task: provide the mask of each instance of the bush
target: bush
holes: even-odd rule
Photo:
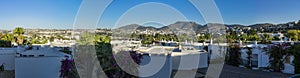
[[[69,50],[69,48],[63,48],[62,50],[58,50],[67,54],[71,54],[72,51]]]
[[[140,64],[140,62],[142,57],[143,56],[139,54],[138,55],[136,51],[122,52],[120,52],[113,54],[111,44],[107,43],[100,42],[102,43],[97,43],[96,48],[97,56],[103,70],[109,78],[137,78],[134,76],[129,74],[122,70],[120,66],[118,64],[121,64],[123,67],[125,63],[125,68],[129,68],[131,70],[130,72],[138,73],[138,66],[131,65],[130,66],[126,60],[133,59],[135,63]],[[117,64],[117,63],[115,59],[121,60],[125,60]]]
[[[4,72],[4,65],[3,63],[0,67],[0,73],[3,72]]]
[[[230,47],[228,52],[228,56],[227,59],[228,57],[227,64],[234,66],[239,66],[240,64],[240,60],[241,56],[240,49],[239,45],[231,45],[228,47]]]
[[[11,41],[8,41],[0,40],[0,47],[11,47],[12,45],[11,46]]]

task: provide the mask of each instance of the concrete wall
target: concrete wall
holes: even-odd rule
[[[179,55],[173,56],[172,57],[172,68],[176,70],[190,70],[195,69],[208,67],[208,56],[207,54],[209,53],[202,53],[198,52],[200,53],[186,54]]]
[[[12,49],[3,49],[1,50],[0,48],[0,65],[4,64],[5,68],[3,69],[8,70],[14,70],[15,69],[14,65],[15,67],[15,62],[14,58],[15,60],[16,50]]]
[[[294,56],[289,56],[290,58],[290,63],[284,63],[284,70],[282,70],[283,73],[294,74],[295,69],[294,65],[292,65],[294,58]]]
[[[149,68],[141,68],[139,72],[140,76],[143,75],[155,72],[155,74],[147,77],[145,78],[170,78],[172,70],[190,70],[195,69],[208,67],[207,60],[208,62],[208,57],[207,53],[199,53],[201,52],[193,53],[183,53],[177,52],[180,54],[173,54],[175,52],[172,53],[172,57],[171,55],[167,56],[163,55],[150,55],[152,56],[147,55],[143,55],[143,58],[141,62],[141,67],[145,66],[149,66]],[[179,67],[180,65],[180,69]]]
[[[259,66],[260,67],[268,67],[269,65],[269,55],[265,53],[261,53],[259,56],[259,61],[260,59]]]
[[[25,58],[21,57],[17,57],[15,60],[15,78],[59,78],[60,72],[59,72],[61,68],[61,63],[60,61],[64,58],[54,57],[29,57]]]
[[[209,49],[208,48],[209,51],[207,52],[212,53],[210,55],[210,59],[220,59],[218,58],[223,57],[224,58],[226,54],[226,47],[225,46],[221,46],[221,47],[217,45],[213,45],[208,47]],[[212,52],[210,52],[211,49]],[[220,43],[220,45],[221,45],[221,44]]]
[[[141,65],[144,66],[148,66],[145,68],[141,68],[139,72],[139,75],[143,78],[171,78],[172,66],[172,58],[169,54],[169,56],[159,55],[153,55],[149,56],[147,55],[143,55],[143,60],[142,58]],[[145,76],[145,74],[150,74],[148,73],[152,74],[152,71],[154,75],[153,75],[145,77],[142,76]],[[153,63],[150,63],[151,62]],[[163,65],[160,65],[161,64]]]

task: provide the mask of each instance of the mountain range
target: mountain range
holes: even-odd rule
[[[246,25],[235,24],[229,25],[226,24],[210,23],[203,25],[199,24],[195,22],[183,21],[178,21],[174,23],[166,26],[160,27],[162,28],[158,28],[151,26],[144,26],[136,24],[132,24],[124,26],[118,27],[120,28],[114,29],[114,30],[120,33],[132,33],[134,31],[143,31],[147,30],[154,31],[162,31],[166,32],[181,33],[191,34],[194,33],[208,32],[209,29],[209,32],[218,32],[226,27],[238,27],[242,28],[247,27],[253,28],[268,27],[278,27],[289,26],[289,24],[293,24],[296,27],[300,27],[300,24],[296,22],[291,22],[280,24],[273,24],[269,23],[255,24],[246,26]]]

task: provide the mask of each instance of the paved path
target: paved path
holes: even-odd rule
[[[206,75],[196,72],[196,70],[174,70],[173,69],[171,78],[204,78],[205,76]]]
[[[218,77],[221,78],[288,78],[289,76],[293,76],[289,74],[285,74],[277,72],[266,72],[257,70],[253,70],[245,68],[241,68],[228,65],[224,65],[220,76]],[[198,72],[201,73],[206,74],[207,68],[203,68],[205,69],[198,69]],[[209,78],[214,78],[212,77],[206,77]]]
[[[227,65],[224,65],[222,72],[220,76],[220,78],[287,78],[292,75],[286,74],[285,74],[277,72],[267,72],[256,70],[252,70],[244,68],[235,67]]]

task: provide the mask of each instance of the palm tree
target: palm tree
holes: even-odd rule
[[[13,32],[13,33],[15,36],[15,38],[18,44],[23,44],[24,40],[24,35],[23,37],[24,31],[24,29],[19,27],[17,28],[15,28]]]
[[[16,40],[18,44],[23,44],[24,40],[24,36],[20,35],[16,37]]]
[[[15,28],[13,32],[15,34],[19,35],[24,34],[24,29],[19,27],[17,28]]]

